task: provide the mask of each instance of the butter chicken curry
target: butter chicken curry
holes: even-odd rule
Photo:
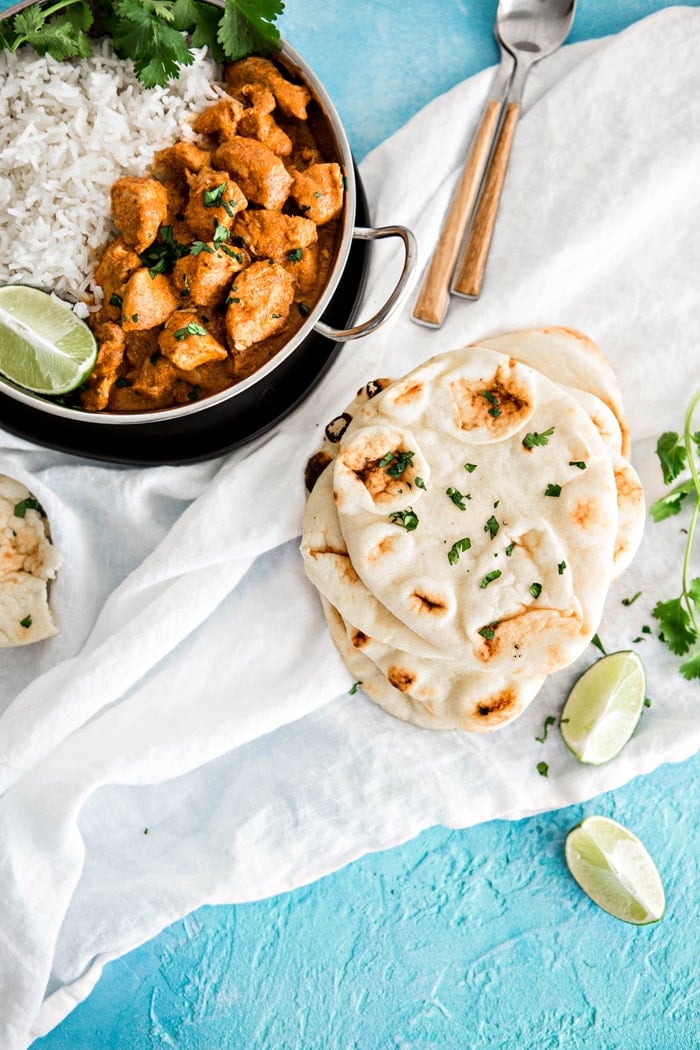
[[[104,302],[90,320],[99,345],[97,364],[79,398],[87,411],[135,412],[170,407],[213,395],[252,374],[274,355],[302,323],[321,292],[334,255],[344,194],[343,172],[307,115],[311,95],[306,87],[292,83],[271,61],[253,56],[225,68],[226,95],[198,114],[192,124],[197,141],[182,140],[156,153],[149,175],[117,179],[111,191],[112,214],[119,234],[103,251],[95,276],[104,293]]]

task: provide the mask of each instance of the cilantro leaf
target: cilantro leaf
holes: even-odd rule
[[[226,0],[222,8],[202,0],[55,0],[50,6],[30,5],[11,18],[0,21],[0,49],[14,50],[27,43],[41,55],[48,54],[58,60],[75,57],[88,58],[93,49],[87,32],[94,25],[98,33],[112,36],[116,53],[123,59],[132,59],[137,76],[146,87],[160,86],[178,77],[181,67],[191,65],[194,59],[191,48],[207,47],[215,61],[236,60],[252,53],[266,54],[279,50],[281,43],[275,21],[284,9],[283,0]]]
[[[226,56],[217,36],[222,15],[220,10],[208,3],[197,3],[198,14],[196,23],[191,30],[191,45],[195,48],[207,47],[213,59],[218,62],[224,63]]]
[[[690,658],[682,663],[679,668],[680,672],[687,680],[700,679],[700,649],[698,649]]]
[[[114,6],[117,18],[113,33],[114,45],[119,54],[132,59],[137,76],[146,87],[163,86],[171,79],[178,76],[180,67],[192,64],[194,58],[181,32],[172,26],[173,15],[172,4],[162,0],[117,0]]]
[[[669,431],[660,435],[657,442],[656,453],[660,461],[664,482],[669,484],[676,479],[684,468],[686,463],[686,449],[678,433]]]
[[[523,446],[529,450],[536,446],[547,446],[549,437],[554,433],[554,426],[541,433],[533,432],[527,433],[522,441]]]
[[[182,32],[188,32],[197,22],[200,16],[199,5],[195,0],[175,0],[172,6],[171,19],[173,27]]]
[[[268,54],[280,48],[280,35],[274,23],[276,18],[284,12],[284,3],[280,0],[225,0],[224,13],[216,36],[229,60],[237,60],[252,52]]]
[[[681,597],[664,602],[658,601],[651,613],[659,622],[663,638],[671,651],[677,655],[682,655],[686,653],[697,639],[697,635],[691,623],[687,612],[683,606]]]
[[[694,484],[692,478],[659,498],[650,505],[649,512],[653,520],[657,523],[669,517],[679,514],[682,508],[683,501],[694,488]]]
[[[88,6],[83,0],[76,4],[74,0],[67,0],[71,5],[71,10],[59,11],[67,4],[55,5],[51,12],[43,10],[37,5],[33,5],[18,13],[12,21],[12,29],[16,36],[10,45],[13,51],[22,44],[30,44],[40,56],[50,54],[59,61],[73,57],[87,57],[93,52],[85,32],[92,24],[92,15]]]

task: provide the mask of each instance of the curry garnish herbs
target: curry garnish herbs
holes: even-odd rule
[[[683,433],[665,432],[658,439],[656,452],[660,462],[664,483],[673,487],[650,506],[650,513],[655,523],[676,515],[687,505],[690,509],[681,575],[681,589],[678,597],[663,601],[658,601],[652,611],[660,626],[662,640],[675,655],[686,657],[680,666],[680,672],[687,680],[700,679],[700,576],[691,577],[690,561],[697,520],[700,513],[700,431],[691,432],[693,416],[700,399],[700,389],[693,396],[686,413]],[[690,474],[673,485],[685,470]]]
[[[17,503],[14,507],[13,513],[15,517],[22,518],[26,517],[26,511],[32,509],[36,510],[41,516],[46,517],[46,514],[42,506],[36,498],[29,496]]]
[[[500,527],[498,522],[493,515],[487,520],[484,526],[484,531],[489,533],[491,539],[495,538],[495,537],[498,532]]]
[[[555,724],[556,720],[555,716],[547,716],[544,720],[542,736],[535,737],[536,742],[545,743],[547,738],[548,732],[549,727]]]
[[[556,498],[560,496],[561,492],[561,485],[552,483],[549,483],[546,488],[544,495],[547,496]]]
[[[462,494],[459,490],[452,486],[451,486],[446,489],[446,494],[460,510],[465,511],[466,507],[464,503],[464,499],[471,499],[470,494]]]
[[[447,553],[448,560],[451,565],[455,565],[458,561],[461,553],[465,552],[471,548],[471,541],[469,537],[464,537],[455,542]]]
[[[206,335],[206,329],[201,325],[196,322],[191,321],[184,327],[174,332],[173,337],[178,340],[183,340],[190,336],[202,336]]]
[[[529,591],[532,597],[536,599],[540,597],[542,590],[542,584],[538,582],[533,582],[530,586]]]
[[[523,446],[529,450],[536,446],[546,446],[555,429],[556,428],[552,427],[542,433],[532,432],[526,434],[522,441]]]
[[[487,412],[494,418],[498,418],[501,413],[498,397],[492,392],[487,389],[481,391],[481,395],[487,400],[492,407]]]
[[[58,60],[91,57],[92,47],[89,32],[111,35],[117,55],[133,61],[136,76],[146,87],[163,86],[179,76],[180,69],[194,62],[193,49],[207,46],[215,62],[235,61],[253,53],[268,55],[280,49],[280,35],[275,23],[284,10],[283,0],[226,0],[222,9],[200,0],[96,0],[91,4],[84,0],[57,0],[48,6],[32,5],[0,23],[0,48],[14,51],[24,44],[31,45],[39,55],[49,55]]]
[[[204,207],[214,207],[221,204],[227,185],[227,180],[212,189],[205,189],[202,193],[202,202]]]
[[[384,468],[389,476],[396,478],[400,477],[408,467],[412,466],[412,461],[415,454],[413,451],[407,451],[395,450],[386,454],[379,462],[379,467]]]
[[[389,519],[392,524],[396,524],[402,526],[407,532],[414,531],[417,527],[419,523],[419,519],[413,510],[409,507],[404,510],[393,512]]]
[[[486,575],[482,580],[480,584],[480,588],[484,589],[492,582],[496,580],[501,577],[502,573],[500,570],[493,570]]]

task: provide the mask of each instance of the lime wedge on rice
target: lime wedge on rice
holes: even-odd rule
[[[630,738],[639,720],[645,697],[646,682],[643,664],[635,652],[626,650],[612,653],[600,659],[585,671],[571,689],[564,706],[560,721],[560,731],[566,745],[581,762],[601,765],[616,756]]]
[[[68,307],[60,304],[48,293],[24,285],[8,285],[0,287],[0,374],[17,385],[33,392],[50,396],[64,394],[78,387],[89,375],[95,364],[97,352],[96,340],[88,326]]]
[[[565,842],[565,857],[570,873],[586,894],[603,909],[620,920],[637,925],[643,925],[659,921],[665,913],[665,894],[657,868],[640,840],[631,832],[613,820],[600,816],[589,816],[570,832]]]

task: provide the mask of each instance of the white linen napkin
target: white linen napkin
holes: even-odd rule
[[[361,384],[378,375],[398,375],[433,354],[503,330],[559,323],[582,329],[604,347],[621,379],[633,440],[633,459],[651,502],[663,489],[654,454],[655,438],[663,429],[679,429],[689,393],[700,381],[697,274],[700,270],[700,67],[700,10],[676,7],[657,14],[613,38],[567,47],[535,68],[528,81],[482,298],[478,303],[455,301],[442,331],[413,325],[409,304],[376,335],[345,347],[331,371],[302,407],[270,434],[225,457],[197,466],[136,469],[97,464],[40,448],[0,430],[0,470],[26,483],[47,509],[64,563],[53,596],[62,632],[50,641],[0,655],[0,1046],[15,1050],[54,1027],[91,990],[105,962],[126,952],[201,904],[257,899],[311,881],[368,851],[397,845],[434,823],[463,828],[493,818],[515,818],[583,800],[667,762],[684,760],[700,747],[697,684],[683,681],[674,658],[652,637],[642,645],[652,703],[628,747],[606,767],[581,767],[553,734],[544,745],[535,742],[547,715],[556,714],[573,679],[595,655],[550,679],[540,697],[518,721],[492,736],[427,732],[391,719],[362,696],[347,693],[351,684],[327,637],[317,597],[305,578],[297,546],[304,501],[302,470],[326,422],[339,412]],[[363,162],[360,169],[376,225],[403,222],[415,231],[426,263],[494,72],[485,71],[436,100]],[[636,562],[612,591],[599,632],[607,648],[630,647],[658,598],[676,596],[683,539],[678,518],[648,528]],[[383,247],[377,247],[364,314],[368,315],[395,279]],[[550,765],[546,779],[535,768],[542,758]],[[633,606],[620,601],[641,590]]]

